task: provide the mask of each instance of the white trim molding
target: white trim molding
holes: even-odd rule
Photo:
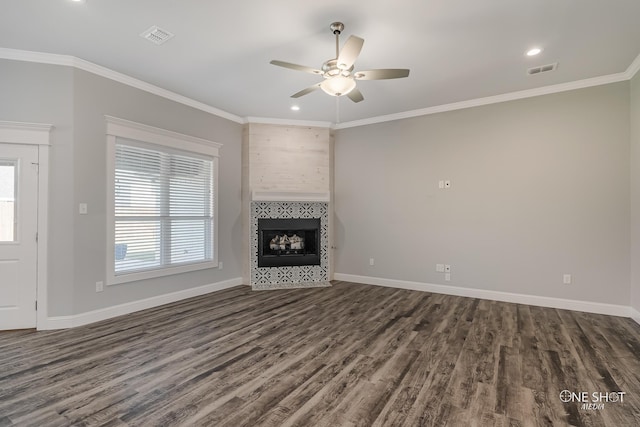
[[[335,126],[334,129],[343,129],[410,118],[452,111],[522,99],[562,92],[614,83],[629,80],[627,72],[625,72],[576,81],[547,86],[486,97],[473,99],[454,103],[439,105],[422,109],[408,111],[406,112],[380,116],[359,120],[341,123]]]
[[[77,327],[131,313],[151,308],[218,291],[238,286],[243,284],[241,277],[228,280],[157,296],[91,311],[74,315],[64,316],[55,316],[47,318],[47,322],[38,326],[38,330],[46,330],[63,329]]]
[[[46,124],[0,121],[0,143],[38,145],[38,204],[37,221],[38,235],[36,285],[36,299],[37,303],[36,320],[36,328],[46,323],[48,308],[48,221],[49,215],[48,211],[49,193],[49,156],[51,131],[54,125]]]
[[[54,126],[49,124],[30,123],[18,122],[0,121],[0,127],[2,142],[7,143],[37,145],[50,145],[50,133]]]
[[[246,123],[279,125],[290,126],[314,127],[327,128],[332,128],[333,124],[331,122],[321,121],[307,121],[303,120],[268,118],[256,117],[252,117],[248,116],[250,117],[246,117]]]
[[[635,59],[629,66],[625,72],[625,74],[628,80],[631,80],[640,70],[640,53]]]
[[[334,280],[338,280],[380,286],[428,292],[474,298],[545,307],[625,317],[632,317],[631,308],[627,306],[576,300],[572,300],[550,297],[486,290],[418,282],[406,281],[338,273],[334,273]]]
[[[637,310],[632,307],[629,309],[631,310],[631,314],[630,316],[634,321],[640,325],[640,311]]]
[[[111,116],[105,116],[107,127],[106,134],[114,136],[139,141],[143,141],[164,146],[207,155],[212,156],[219,157],[219,150],[223,144],[212,141],[167,130]]]
[[[278,202],[330,202],[330,192],[304,192],[270,191],[259,191],[253,190],[251,201]]]
[[[422,116],[492,104],[528,98],[590,87],[631,80],[640,69],[640,53],[624,72],[553,85],[546,86],[532,89],[507,93],[499,95],[473,99],[454,103],[439,105],[431,107],[394,114],[379,116],[370,118],[337,124],[332,129],[342,129]]]
[[[21,50],[4,48],[0,48],[0,59],[5,59],[46,64],[57,65],[72,67],[127,85],[179,103],[241,124],[245,123],[244,119],[238,116],[179,94],[170,91],[124,74],[73,56]]]
[[[105,116],[107,145],[106,150],[107,175],[106,208],[107,216],[106,285],[109,286],[192,271],[214,268],[218,267],[218,240],[219,150],[222,144],[200,138],[110,116]],[[212,250],[213,258],[206,261],[143,271],[119,274],[114,271],[115,259],[114,249],[115,241],[115,168],[116,147],[119,138],[131,141],[126,144],[153,144],[161,146],[163,151],[179,150],[197,155],[202,155],[212,162],[213,192],[213,245]]]
[[[527,98],[629,80],[640,70],[640,53],[624,72],[526,90],[519,91],[493,96],[440,105],[394,114],[380,116],[336,124],[322,121],[309,121],[254,117],[248,116],[243,118],[214,107],[107,68],[73,56],[28,51],[4,48],[0,48],[0,59],[6,59],[74,67],[177,102],[241,124],[254,123],[324,127],[335,129],[342,129],[409,118],[474,107]]]

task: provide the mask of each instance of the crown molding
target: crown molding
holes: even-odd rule
[[[629,80],[633,78],[640,70],[640,53],[635,59],[629,66],[625,72],[625,74]]]
[[[141,90],[220,117],[241,124],[245,122],[243,118],[203,103],[132,77],[85,60],[72,56],[20,50],[4,48],[0,48],[0,59],[5,59],[55,65],[67,66],[86,71]]]
[[[393,114],[374,117],[355,121],[345,122],[335,125],[334,129],[342,129],[367,125],[410,118],[469,108],[540,96],[613,83],[629,80],[628,74],[629,69],[623,73],[619,73],[576,81],[503,94],[499,95],[440,105],[432,107]]]
[[[640,71],[640,53],[624,72],[515,92],[430,107],[336,124],[324,121],[309,121],[254,117],[241,117],[173,92],[107,68],[73,56],[28,51],[4,48],[0,48],[0,59],[6,59],[74,67],[168,99],[229,120],[240,124],[253,123],[293,126],[304,126],[328,128],[337,130],[440,113],[551,94],[630,80]]]

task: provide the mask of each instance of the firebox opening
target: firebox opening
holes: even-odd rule
[[[320,265],[320,218],[297,218],[295,219],[258,219],[258,267],[302,266],[307,265]]]

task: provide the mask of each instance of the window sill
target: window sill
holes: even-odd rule
[[[139,281],[189,272],[215,268],[219,267],[217,261],[206,261],[208,262],[193,263],[158,269],[129,273],[125,273],[118,275],[113,275],[107,278],[107,286],[115,285]]]

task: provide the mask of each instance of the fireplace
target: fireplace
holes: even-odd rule
[[[249,234],[249,269],[248,273],[251,286],[255,290],[320,287],[330,286],[329,280],[328,205],[327,201],[292,201],[260,200],[254,195],[254,199],[251,203]],[[282,196],[268,193],[273,198]]]
[[[265,218],[258,220],[258,267],[308,266],[321,264],[320,253],[320,218]]]

